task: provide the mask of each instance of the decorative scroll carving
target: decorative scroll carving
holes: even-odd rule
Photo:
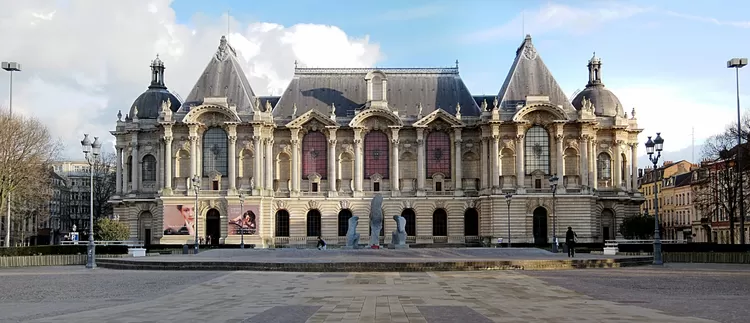
[[[315,200],[309,200],[307,206],[309,211],[310,210],[319,210],[319,202]]]
[[[287,210],[287,205],[286,201],[282,200],[278,200],[276,201],[275,202],[275,209],[276,211],[281,210]]]

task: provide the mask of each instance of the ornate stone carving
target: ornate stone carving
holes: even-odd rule
[[[441,200],[436,200],[434,203],[435,210],[436,209],[444,209],[445,207],[445,201]]]
[[[568,139],[567,141],[566,148],[573,148],[577,150],[579,146],[578,141],[575,139]]]
[[[535,48],[531,42],[530,41],[525,43],[523,53],[524,57],[529,60],[533,60],[537,58],[537,52]]]
[[[343,199],[339,201],[339,205],[341,210],[348,209],[350,209],[350,201],[348,200]]]
[[[503,143],[502,149],[510,149],[511,151],[515,151],[515,141],[511,139],[505,139],[502,141]]]
[[[316,200],[309,200],[307,206],[309,211],[310,210],[319,210],[319,202]]]
[[[222,114],[216,113],[204,113],[199,119],[199,121],[208,127],[216,126],[220,126],[224,124],[226,122],[231,120]]]
[[[275,202],[275,209],[276,211],[281,210],[287,210],[287,205],[286,201],[282,200],[278,200],[276,201]]]
[[[473,208],[478,209],[481,202],[482,201],[476,200],[467,200],[465,203],[465,208],[463,209],[468,209]]]
[[[413,201],[408,199],[402,201],[402,209],[412,209],[414,208]]]

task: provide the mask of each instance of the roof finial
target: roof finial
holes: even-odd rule
[[[294,62],[294,66],[296,70],[298,67],[298,62],[295,58]]]
[[[459,61],[460,60],[456,59],[455,64],[456,69],[460,68],[459,67]]]

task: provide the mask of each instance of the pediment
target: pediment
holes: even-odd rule
[[[332,120],[328,117],[317,111],[317,110],[312,109],[301,115],[295,119],[286,124],[286,128],[300,128],[309,122],[314,121],[320,123],[323,127],[328,126],[337,126],[336,122]]]
[[[227,122],[241,122],[241,120],[235,112],[226,107],[215,105],[201,105],[190,109],[183,119],[183,122],[188,123],[204,123],[217,124]]]
[[[459,119],[441,109],[437,109],[432,112],[426,116],[416,121],[413,125],[415,127],[428,127],[431,123],[436,122],[443,122],[447,123],[450,127],[457,126],[462,126],[463,124]]]
[[[529,122],[541,124],[545,124],[557,121],[569,121],[566,112],[560,107],[545,103],[537,104],[526,105],[515,113],[512,121],[521,123],[524,122]]]
[[[360,127],[364,125],[364,121],[371,117],[379,117],[384,119],[388,122],[387,126],[403,126],[403,123],[401,119],[391,111],[387,109],[377,108],[369,108],[360,112],[354,116],[354,118],[350,121],[349,126],[353,128]]]

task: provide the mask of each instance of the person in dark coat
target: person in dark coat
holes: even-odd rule
[[[574,257],[575,255],[575,245],[577,241],[577,235],[572,229],[572,227],[568,227],[568,229],[566,233],[566,244],[568,247],[568,257]]]
[[[317,250],[326,250],[326,243],[319,235],[317,245],[315,246],[319,249]]]

